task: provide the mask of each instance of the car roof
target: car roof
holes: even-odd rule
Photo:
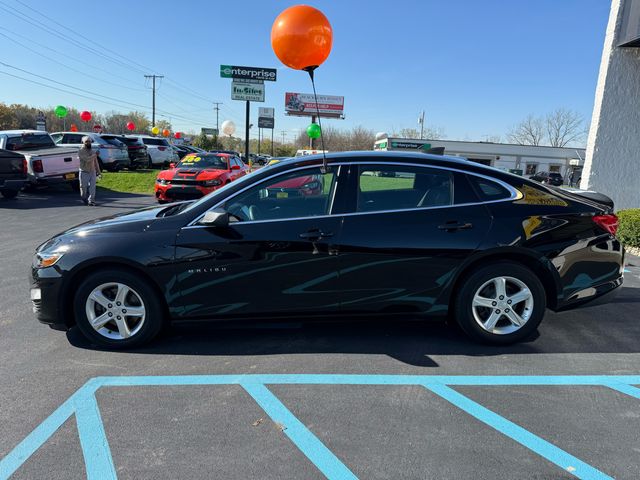
[[[20,135],[26,133],[32,133],[49,134],[48,132],[39,130],[25,129],[18,129],[14,130],[6,130],[0,131],[0,134],[15,135]]]

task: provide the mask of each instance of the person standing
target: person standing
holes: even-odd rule
[[[88,136],[83,136],[82,141],[83,145],[79,150],[80,169],[79,171],[80,193],[83,204],[91,206],[95,206],[96,187],[96,179],[101,173],[96,152],[92,151],[92,139]]]
[[[569,174],[568,179],[569,186],[572,187],[574,186],[574,170],[572,169]]]

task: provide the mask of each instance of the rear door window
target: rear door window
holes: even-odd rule
[[[453,194],[453,180],[450,172],[433,168],[407,166],[381,165],[364,165],[359,167],[357,208],[357,212],[367,212],[397,210],[447,206],[452,204]]]

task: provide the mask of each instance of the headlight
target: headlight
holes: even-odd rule
[[[216,180],[207,180],[203,182],[203,185],[206,186],[216,186],[221,185],[222,182],[220,180],[214,179]]]
[[[51,252],[49,253],[45,252],[41,252],[36,254],[34,260],[34,266],[37,268],[43,268],[50,267],[54,265],[61,259],[64,254],[64,252],[57,251],[59,252]]]
[[[162,178],[158,179],[156,179],[156,183],[160,184],[161,185],[165,185],[170,184],[170,181]]]

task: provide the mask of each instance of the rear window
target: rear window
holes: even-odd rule
[[[468,179],[473,186],[481,200],[482,201],[492,201],[506,199],[511,196],[511,192],[501,185],[496,182],[483,178],[472,175],[467,175]]]
[[[103,137],[101,138],[109,144],[115,146],[120,147],[124,146],[123,142],[122,142],[119,140],[120,139]]]
[[[48,134],[39,134],[28,133],[18,136],[7,137],[6,150],[31,150],[55,147],[55,144],[52,139]]]
[[[161,146],[169,146],[169,145],[168,141],[164,139],[154,138],[143,138],[142,140],[145,145]]]
[[[116,138],[121,142],[129,146],[139,145],[141,143],[137,138],[119,137],[113,137]]]

